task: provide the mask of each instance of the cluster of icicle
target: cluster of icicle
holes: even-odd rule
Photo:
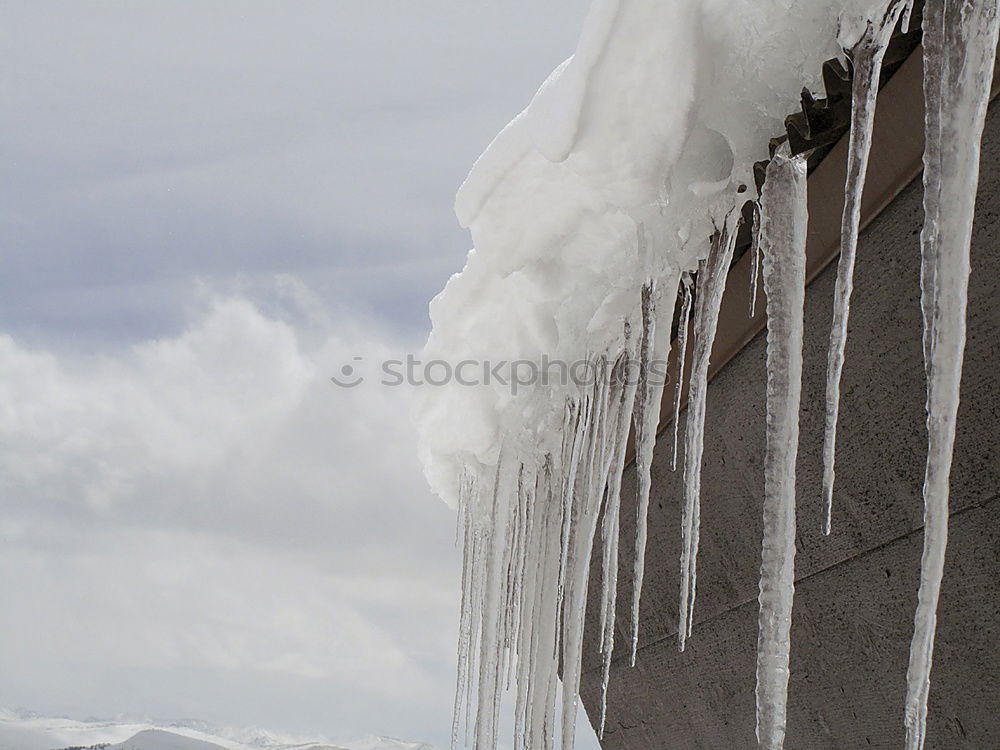
[[[515,747],[549,750],[560,735],[563,750],[572,747],[579,692],[588,581],[596,543],[601,563],[599,642],[603,671],[599,732],[603,735],[607,686],[615,638],[621,481],[630,430],[634,430],[638,489],[631,617],[631,661],[635,664],[652,459],[664,387],[649,381],[650,363],[667,361],[675,302],[680,303],[676,362],[684,367],[690,326],[693,338],[683,455],[685,492],[683,497],[679,644],[682,650],[693,629],[699,540],[700,484],[709,359],[741,212],[735,205],[715,235],[694,277],[681,272],[647,282],[637,294],[636,309],[623,323],[619,349],[592,356],[594,383],[566,400],[561,430],[543,455],[510,441],[490,475],[468,471],[461,479],[459,530],[464,546],[463,588],[453,745],[463,736],[479,750],[496,748],[502,691],[513,686]],[[908,669],[905,720],[908,750],[923,748],[935,623],[947,535],[949,479],[965,337],[965,313],[972,221],[978,177],[979,148],[992,78],[998,27],[997,0],[927,0],[923,20],[924,89],[926,102],[925,219],[920,245],[929,446],[924,484],[925,534],[918,607]],[[795,475],[801,383],[807,213],[805,160],[783,146],[773,155],[754,214],[753,285],[762,267],[767,310],[767,421],[757,678],[757,735],[760,748],[779,749],[784,743],[795,554]],[[838,404],[863,189],[882,59],[895,25],[908,23],[912,0],[891,0],[847,54],[854,66],[853,104],[842,237],[829,356],[825,456],[823,533],[830,533]],[[678,371],[673,399],[673,468],[677,468],[682,375]],[[641,248],[650,239],[640,222],[637,240]]]

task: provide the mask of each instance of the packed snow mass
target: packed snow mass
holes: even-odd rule
[[[801,382],[806,214],[806,158],[782,145],[771,158],[760,195],[753,179],[753,163],[769,158],[768,143],[796,107],[802,86],[819,92],[821,64],[838,55],[854,73],[850,144],[827,385],[823,533],[833,533],[836,431],[860,209],[882,59],[894,29],[911,23],[912,0],[593,0],[575,53],[554,71],[531,100],[481,155],[456,197],[456,212],[475,242],[464,267],[430,305],[433,327],[424,354],[437,359],[590,360],[599,376],[592,385],[552,384],[515,394],[501,388],[449,386],[422,394],[418,415],[424,471],[435,490],[458,510],[464,561],[453,744],[464,740],[480,750],[496,748],[501,693],[511,687],[516,747],[570,750],[579,696],[584,622],[592,557],[601,564],[599,643],[603,658],[602,729],[617,607],[626,606],[632,623],[628,651],[635,662],[652,460],[664,388],[641,377],[649,362],[667,360],[676,307],[680,307],[677,347],[692,350],[685,435],[672,437],[684,471],[679,646],[692,636],[697,586],[701,472],[709,358],[744,203],[754,202],[754,265],[762,270],[767,310],[767,423],[757,671],[757,735],[760,748],[777,749],[784,743],[795,550],[795,468]],[[926,108],[924,174],[925,222],[920,241],[924,352],[928,385],[924,552],[905,698],[900,708],[909,750],[923,748],[937,605],[947,536],[949,479],[964,346],[969,250],[982,130],[992,79],[998,25],[997,0],[926,0],[921,20]],[[634,435],[638,488],[633,589],[620,599],[617,585],[621,479],[630,431]],[[682,400],[680,390],[670,395],[676,416]]]

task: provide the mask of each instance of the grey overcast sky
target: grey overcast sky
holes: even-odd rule
[[[405,393],[371,386],[339,391],[327,379],[345,360],[399,355],[420,345],[427,332],[426,303],[463,261],[470,240],[451,214],[453,195],[475,157],[573,47],[588,3],[581,0],[255,0],[54,1],[2,0],[0,12],[0,523],[0,706],[75,716],[187,717],[345,739],[375,733],[445,745],[450,721],[458,583],[453,514],[430,495],[419,472]]]

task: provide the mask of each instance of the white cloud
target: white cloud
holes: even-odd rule
[[[350,390],[334,387],[328,376],[358,355],[372,361],[399,352],[376,330],[325,322],[301,285],[284,278],[286,304],[300,315],[269,316],[245,297],[219,297],[179,336],[141,343],[117,355],[74,357],[24,347],[7,335],[0,338],[0,469],[3,524],[0,528],[0,659],[9,666],[0,677],[0,696],[14,696],[29,673],[77,688],[76,710],[108,711],[115,696],[81,695],[94,672],[148,670],[165,676],[167,692],[191,690],[189,681],[206,669],[227,672],[264,685],[275,676],[328,692],[330,701],[367,705],[367,715],[354,717],[355,730],[392,732],[404,716],[430,733],[447,727],[457,582],[451,514],[429,495],[416,464],[406,391],[369,384]],[[396,715],[381,715],[376,706],[397,706]],[[328,732],[344,732],[348,726],[326,726]]]
[[[0,382],[0,704],[75,715],[147,712],[342,736],[375,732],[446,743],[450,720],[458,569],[451,543],[453,514],[428,493],[417,464],[404,392],[370,388],[340,392],[325,379],[343,362],[413,348],[398,335],[425,335],[427,300],[461,264],[469,243],[450,211],[453,194],[474,158],[556,64],[572,50],[586,2],[401,0],[216,0],[194,4],[9,0],[0,11],[0,158],[6,169],[0,188],[0,332]],[[208,278],[227,293],[199,309],[194,277]],[[324,296],[321,305],[291,275],[272,287],[279,271],[303,277]],[[397,332],[361,322],[362,310]],[[187,331],[173,335],[191,306]],[[344,308],[326,318],[330,298]]]
[[[128,331],[161,332],[174,324],[178,295],[193,273],[223,278],[234,272],[270,274],[287,270],[308,275],[313,284],[402,327],[423,328],[427,300],[461,264],[469,242],[450,211],[455,191],[478,153],[529,98],[540,80],[571,51],[586,6],[574,0],[477,0],[467,4],[449,0],[318,0],[212,0],[196,4],[58,0],[43,4],[11,0],[0,9],[0,101],[8,115],[0,121],[0,161],[7,167],[0,185],[0,244],[4,249],[4,274],[0,275],[0,315],[27,333],[43,328],[128,340]]]

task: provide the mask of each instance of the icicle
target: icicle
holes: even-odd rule
[[[617,560],[616,553],[619,523],[620,493],[613,491],[614,484],[620,486],[621,473],[614,477],[619,463],[619,453],[623,464],[625,448],[622,444],[622,422],[626,409],[625,401],[630,391],[634,400],[634,384],[629,382],[628,373],[632,353],[626,349],[619,358],[613,371],[608,414],[610,435],[608,444],[609,462],[606,472],[608,476],[608,484],[601,529],[602,551],[602,592],[599,631],[603,634],[599,647],[601,654],[605,651],[605,636],[609,619],[613,623],[614,598],[609,595],[616,585],[617,571]],[[626,347],[631,336],[630,325],[626,322],[625,329]],[[624,423],[624,439],[627,440],[629,422]],[[628,404],[628,412],[631,419],[631,404]]]
[[[486,562],[485,557],[487,544],[488,532],[474,529],[473,545],[471,594],[472,600],[472,618],[470,626],[471,644],[478,644],[481,632],[482,606]],[[474,726],[472,705],[475,692],[478,686],[475,675],[478,675],[478,649],[470,648],[468,660],[469,664],[466,679],[466,745],[471,744]]]
[[[608,409],[609,377],[607,359],[602,357],[595,362],[597,376],[590,403],[589,431],[586,450],[581,456],[582,473],[578,471],[574,497],[567,584],[564,601],[562,669],[563,695],[561,718],[563,750],[571,750],[573,744],[581,674],[582,646],[590,564],[605,477],[600,476],[603,469],[601,438],[606,431],[605,423]]]
[[[589,395],[585,395],[583,399],[576,407],[574,417],[575,428],[570,443],[564,443],[564,448],[568,454],[563,461],[563,481],[562,504],[563,510],[562,521],[561,552],[559,564],[559,584],[557,590],[557,609],[561,610],[564,601],[572,518],[572,505],[577,476],[583,450],[590,427],[590,421],[592,413]],[[556,656],[559,645],[559,631],[557,630]]]
[[[528,485],[534,482],[522,462],[518,474],[516,503],[512,508],[512,519],[513,539],[509,552],[509,567],[507,588],[506,621],[506,638],[507,656],[504,671],[504,688],[509,690],[513,669],[514,661],[517,650],[517,640],[521,624],[520,611],[525,562],[526,544],[525,538],[527,521],[527,508],[530,501]]]
[[[451,739],[451,749],[455,750],[458,744],[463,703],[468,686],[468,659],[472,638],[471,627],[473,602],[472,591],[472,575],[471,568],[474,558],[474,539],[471,515],[467,507],[470,500],[468,486],[463,475],[460,493],[460,502],[459,517],[464,528],[463,537],[463,562],[461,584],[462,591],[458,649],[456,688]]]
[[[642,287],[641,298],[642,324],[638,364],[640,372],[634,412],[635,428],[636,463],[639,475],[638,490],[631,618],[631,637],[632,643],[631,662],[634,667],[637,648],[639,611],[644,563],[648,506],[648,481],[642,476],[647,457],[651,453],[650,439],[647,435],[646,416],[649,410],[646,404],[649,396],[645,381],[653,354],[655,330],[655,282],[651,281]]]
[[[543,557],[538,571],[536,597],[536,616],[529,673],[533,684],[538,686],[533,693],[529,693],[532,712],[526,723],[527,733],[526,747],[536,747],[545,725],[544,718],[553,710],[549,703],[549,681],[555,679],[556,660],[554,655],[558,626],[558,613],[555,588],[558,582],[558,551],[560,547],[561,517],[559,498],[560,479],[551,473],[547,478],[547,491],[548,503],[543,514],[541,534],[543,549]],[[539,746],[547,748],[551,747],[551,740]]]
[[[904,3],[892,0],[881,19],[869,21],[864,35],[849,53],[853,63],[852,106],[844,205],[841,229],[841,252],[836,283],[827,370],[823,490],[824,497],[823,534],[829,534],[831,529],[836,437],[840,397],[840,385],[845,353],[849,312],[861,212],[861,202],[871,145],[878,86],[883,58]]]
[[[633,575],[633,594],[631,616],[631,665],[635,664],[638,642],[638,630],[640,603],[643,579],[653,452],[665,383],[658,377],[651,378],[654,363],[666,363],[670,346],[670,325],[675,297],[661,311],[657,310],[658,302],[662,302],[657,291],[656,280],[645,283],[641,295],[642,335],[640,341],[638,368],[639,376],[634,412],[636,459],[638,482],[635,553]],[[678,286],[676,275],[664,286],[672,291]]]
[[[925,222],[921,238],[921,279],[924,322],[924,352],[928,384],[927,407],[928,451],[923,490],[925,527],[918,602],[908,667],[905,718],[907,750],[920,750],[924,744],[936,618],[947,541],[949,510],[949,482],[966,333],[966,312],[970,243],[979,170],[980,145],[994,67],[998,32],[997,0],[950,2],[928,0],[924,12],[924,54],[926,117],[926,146],[924,162]]]
[[[548,534],[551,526],[550,518],[557,504],[553,502],[554,461],[550,453],[544,457],[535,478],[532,500],[528,507],[528,527],[524,585],[522,589],[522,605],[521,609],[522,627],[519,636],[517,668],[517,692],[515,706],[515,750],[519,741],[522,747],[528,747],[528,735],[531,724],[532,693],[538,649],[538,636],[545,613],[541,603],[547,559],[546,555]]]
[[[514,666],[515,672],[515,711],[514,748],[525,747],[524,737],[528,696],[528,674],[527,670],[531,663],[531,641],[535,619],[534,610],[534,595],[539,561],[537,555],[540,548],[540,525],[535,522],[536,499],[545,496],[540,493],[544,481],[543,473],[547,471],[550,459],[547,455],[541,472],[535,475],[533,488],[527,493],[525,505],[525,542],[523,554],[522,582],[519,594],[518,617],[518,628],[515,641],[517,656]]]
[[[680,649],[684,650],[687,638],[692,630],[696,583],[696,562],[699,539],[700,487],[709,359],[715,336],[721,302],[735,246],[739,216],[735,209],[727,218],[723,228],[713,241],[708,258],[700,264],[695,295],[694,347],[690,377],[685,440],[684,478],[685,482],[685,502],[682,519],[681,584],[678,632]]]
[[[777,152],[767,168],[762,199],[763,276],[767,303],[767,399],[764,519],[759,602],[760,606],[757,663],[757,736],[760,749],[780,750],[784,744],[791,618],[794,589],[795,529],[795,471],[799,429],[798,420],[801,389],[806,221],[806,165],[803,157],[790,158],[786,144]]]
[[[678,327],[677,352],[677,365],[676,369],[673,418],[673,445],[671,470],[677,470],[678,456],[679,424],[687,347],[688,333],[692,303],[692,278],[686,271],[682,276],[683,299]]]
[[[753,202],[752,207],[752,219],[751,242],[750,252],[752,253],[751,260],[751,269],[750,310],[749,314],[751,318],[755,317],[756,309],[757,290],[759,285],[760,249],[759,228],[760,230],[760,209],[759,202]]]
[[[611,661],[613,656],[617,589],[618,561],[617,563],[620,510],[620,491],[616,491],[609,487],[607,497],[607,507],[602,534],[605,538],[604,568],[605,582],[602,603],[601,641],[602,671],[600,698],[600,716],[598,734],[599,739],[603,739],[607,712],[607,693]]]
[[[505,518],[509,496],[509,466],[501,450],[491,488],[491,504],[490,531],[487,541],[486,564],[486,577],[483,595],[480,640],[480,651],[478,699],[475,728],[475,750],[491,750],[496,747],[497,730],[495,718],[499,699],[500,675],[500,651],[502,644],[501,584],[503,559],[506,546],[506,534],[501,519]]]
[[[626,347],[621,359],[620,390],[613,436],[612,460],[608,475],[605,512],[603,521],[602,538],[604,543],[602,569],[604,585],[601,614],[601,650],[603,657],[601,687],[601,707],[598,737],[603,738],[606,716],[608,682],[613,651],[616,614],[620,515],[621,483],[628,437],[638,382],[631,374],[636,355],[632,342],[631,326],[626,323],[625,336]]]
[[[498,687],[503,687],[505,682],[508,659],[504,657],[504,651],[509,657],[512,619],[512,599],[515,552],[517,545],[518,528],[516,494],[515,501],[510,504],[506,520],[502,527],[505,533],[506,541],[504,545],[501,569],[503,571],[501,592],[502,600],[499,612],[499,632],[498,649],[500,653],[498,668]],[[522,479],[519,472],[518,483]]]
[[[526,672],[529,683],[527,698],[526,731],[525,748],[552,748],[557,661],[555,657],[555,645],[558,627],[558,615],[556,591],[558,585],[562,519],[561,512],[561,479],[550,474],[551,463],[545,468],[546,488],[546,501],[542,511],[540,534],[541,539],[540,564],[536,573],[533,628],[531,650]]]

